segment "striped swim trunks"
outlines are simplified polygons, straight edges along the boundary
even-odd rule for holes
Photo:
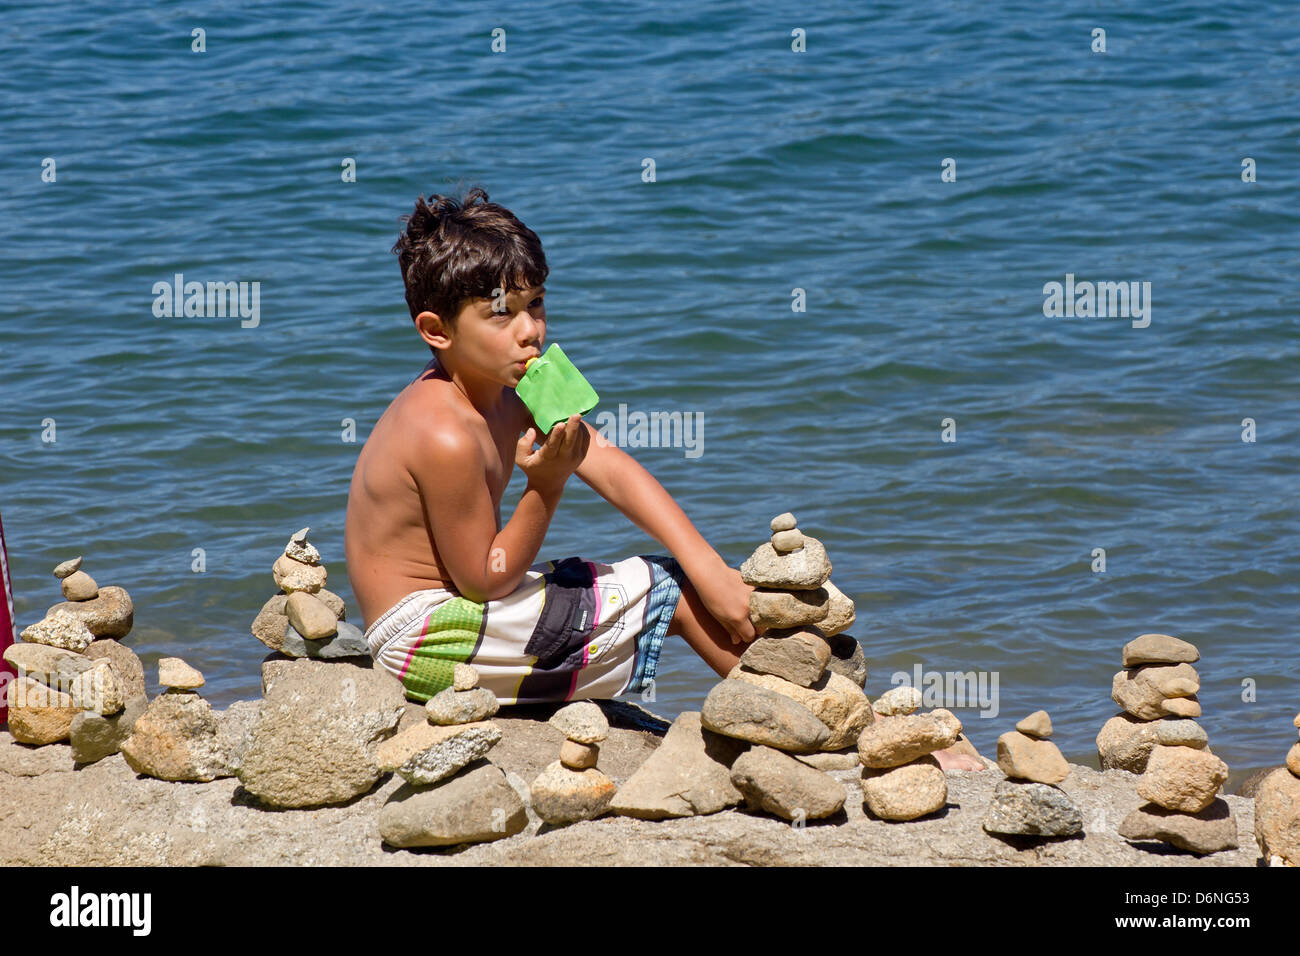
[[[423,702],[452,684],[455,663],[471,663],[480,673],[480,686],[492,691],[502,705],[610,698],[646,690],[656,674],[661,647],[679,599],[685,576],[675,558],[652,555],[632,557],[609,564],[574,557],[534,565],[514,593],[479,604],[443,588],[412,592],[374,621],[365,632],[372,659],[400,679],[408,699]]]

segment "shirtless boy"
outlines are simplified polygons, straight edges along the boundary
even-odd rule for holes
[[[654,679],[664,636],[680,635],[719,676],[727,673],[757,634],[749,618],[749,585],[711,547],[660,483],[628,454],[606,441],[576,415],[542,435],[515,391],[528,359],[543,352],[547,333],[544,283],[549,270],[537,235],[476,187],[461,201],[438,195],[430,205],[421,196],[396,244],[410,316],[434,357],[379,418],[359,456],[350,487],[345,532],[348,571],[373,657],[401,680],[408,697],[420,702],[451,685],[454,664],[468,661],[502,704],[606,698],[643,691]],[[538,553],[569,476],[576,475],[673,555],[633,556],[609,564],[577,557],[538,563]],[[527,476],[526,488],[504,527],[500,515],[501,499],[515,465]]]

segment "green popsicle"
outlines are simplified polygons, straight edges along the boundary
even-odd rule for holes
[[[524,375],[516,386],[516,392],[531,413],[538,428],[547,433],[558,423],[565,421],[573,414],[584,415],[597,405],[599,398],[596,392],[556,343],[552,343],[542,356],[529,360]]]

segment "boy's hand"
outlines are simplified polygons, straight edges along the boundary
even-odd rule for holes
[[[574,414],[567,421],[555,425],[537,450],[533,450],[533,443],[538,440],[537,428],[530,426],[517,443],[515,462],[525,474],[529,483],[541,489],[559,490],[585,458],[589,445],[589,437],[579,415]]]
[[[700,598],[714,618],[730,633],[733,644],[747,644],[755,639],[757,633],[750,619],[750,595],[755,588],[743,582],[739,571],[724,564],[719,573],[702,576],[700,580],[691,579]]]

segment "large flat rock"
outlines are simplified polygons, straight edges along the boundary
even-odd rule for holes
[[[769,815],[734,808],[707,816],[653,821],[608,815],[538,834],[541,822],[530,808],[528,829],[509,838],[465,848],[394,849],[381,844],[378,821],[381,806],[405,782],[393,773],[347,805],[301,810],[272,811],[260,808],[233,777],[205,783],[171,783],[135,775],[119,753],[74,771],[68,743],[29,748],[0,730],[0,865],[603,865],[738,865],[1255,866],[1260,856],[1253,838],[1254,807],[1252,799],[1228,795],[1240,831],[1240,849],[1199,857],[1160,844],[1132,845],[1114,832],[1126,815],[1144,802],[1136,793],[1137,776],[1121,770],[1102,772],[1076,765],[1061,787],[1082,810],[1085,835],[1046,844],[992,837],[980,827],[1003,774],[994,768],[983,772],[947,771],[947,807],[930,817],[902,824],[875,820],[864,813],[857,770],[829,771],[849,792],[843,814],[798,828]],[[489,756],[527,803],[528,784],[557,756],[564,737],[546,722],[556,705],[503,709],[494,718],[505,734]],[[600,767],[620,786],[658,745],[669,724],[628,703],[601,701],[612,728],[600,752]],[[425,719],[422,706],[410,703],[402,721]]]

